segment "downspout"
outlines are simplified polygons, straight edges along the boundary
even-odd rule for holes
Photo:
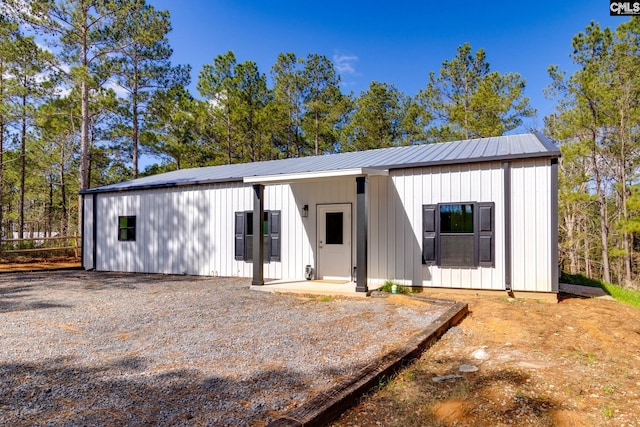
[[[512,292],[512,258],[511,213],[511,179],[510,164],[507,160],[502,163],[503,175],[503,188],[504,226],[504,258],[505,266],[504,270],[505,278],[505,289],[510,295]]]

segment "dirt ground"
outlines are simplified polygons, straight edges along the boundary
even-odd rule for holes
[[[49,257],[45,258],[23,257],[18,257],[11,260],[0,259],[0,273],[7,271],[15,272],[22,271],[30,271],[46,269],[68,268],[79,267],[80,265],[80,260],[75,257]]]
[[[469,303],[470,313],[458,326],[453,328],[419,359],[362,401],[334,424],[338,426],[497,426],[518,425],[539,426],[640,426],[640,310],[614,301],[599,299],[584,299],[562,295],[559,304],[495,297],[463,295],[452,298]],[[475,372],[460,372],[461,365],[466,370],[479,369]],[[439,296],[451,299],[452,294]]]

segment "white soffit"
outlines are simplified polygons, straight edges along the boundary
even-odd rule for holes
[[[254,176],[244,177],[243,182],[245,183],[258,184],[281,183],[297,181],[314,180],[321,180],[357,176],[388,176],[388,170],[369,168],[353,168],[351,169],[342,169],[326,171],[308,172]]]

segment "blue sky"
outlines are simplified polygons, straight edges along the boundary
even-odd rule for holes
[[[569,57],[572,38],[593,20],[613,29],[629,18],[609,16],[608,0],[507,2],[503,1],[411,1],[397,0],[393,2],[325,0],[321,2],[256,0],[148,0],[156,8],[170,10],[173,29],[169,36],[174,52],[173,63],[192,65],[192,92],[197,95],[195,84],[202,65],[213,62],[214,56],[233,50],[239,63],[252,59],[268,77],[279,52],[293,52],[301,58],[310,53],[322,54],[333,60],[342,78],[344,92],[361,93],[373,80],[393,84],[407,95],[414,95],[427,84],[429,71],[438,72],[443,61],[454,56],[459,45],[469,41],[474,51],[484,47],[492,71],[519,73],[527,82],[526,94],[538,112],[537,118],[529,120],[524,126],[542,128],[544,117],[553,111],[553,102],[545,99],[542,90],[550,83],[546,69],[552,64],[559,64],[562,70],[574,70]]]

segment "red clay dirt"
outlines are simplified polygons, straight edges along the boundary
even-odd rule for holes
[[[52,269],[69,268],[80,267],[80,260],[75,257],[53,257],[43,258],[23,257],[19,257],[11,260],[0,260],[0,272],[7,272],[30,271]]]
[[[615,301],[561,296],[560,303],[552,303],[492,296],[434,294],[429,296],[460,300],[469,303],[470,314],[411,365],[378,391],[366,397],[333,425],[340,426],[504,426],[513,425],[542,426],[640,426],[640,310]],[[478,367],[478,372],[466,373],[458,371],[463,363]],[[433,378],[447,375],[458,376],[446,381],[434,383]]]

